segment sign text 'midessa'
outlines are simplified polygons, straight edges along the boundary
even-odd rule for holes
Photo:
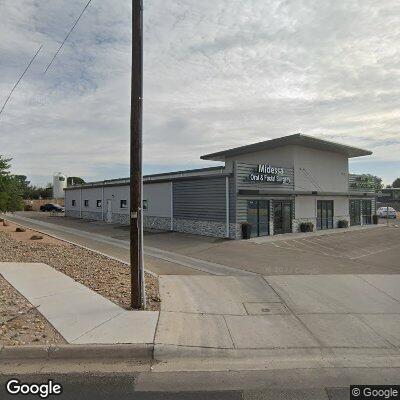
[[[264,164],[259,164],[258,167],[257,172],[259,173],[275,175],[282,175],[284,172],[283,168],[278,167],[274,167],[270,165]]]

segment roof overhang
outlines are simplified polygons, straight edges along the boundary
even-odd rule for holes
[[[344,154],[349,158],[371,155],[373,153],[367,150],[338,143],[298,133],[298,134],[291,135],[265,141],[243,146],[201,156],[201,159],[205,160],[224,161],[229,158],[244,154],[267,150],[290,145],[295,145]]]

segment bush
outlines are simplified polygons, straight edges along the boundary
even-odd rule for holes
[[[245,239],[250,239],[251,235],[251,230],[252,226],[251,224],[247,222],[243,222],[241,225],[242,233],[242,238]]]
[[[347,220],[339,220],[338,223],[338,228],[347,228],[349,224]]]
[[[373,218],[373,224],[378,224],[379,220],[379,219],[378,215],[374,214],[376,215],[373,215],[372,220]]]
[[[311,222],[304,222],[300,224],[300,231],[303,232],[312,232],[314,229],[314,224]]]

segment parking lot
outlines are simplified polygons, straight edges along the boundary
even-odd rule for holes
[[[234,274],[241,271],[264,275],[353,274],[391,274],[400,273],[400,229],[395,221],[390,221],[389,227],[384,224],[364,229],[338,230],[328,233],[280,235],[257,239],[235,241],[173,232],[150,232],[145,234],[144,246],[150,249],[159,249],[167,253],[211,263],[216,270],[222,265],[235,269],[230,271],[221,271],[222,274]],[[60,217],[51,217],[43,213],[20,213],[31,220],[49,223],[60,229],[71,229],[78,230],[87,234],[86,238],[57,230],[57,236],[63,235],[70,240],[80,241],[87,246],[92,246],[98,234],[103,238],[110,238],[110,242],[103,240],[95,243],[96,249],[122,259],[129,260],[129,231],[127,227]],[[178,260],[181,264],[157,263],[157,258],[148,258],[154,271],[160,274],[199,274],[204,272],[185,266],[187,260]]]

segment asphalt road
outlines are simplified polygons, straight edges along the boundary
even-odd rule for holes
[[[122,400],[126,399],[139,400],[281,400],[286,399],[295,400],[299,399],[316,400],[344,400],[349,398],[349,387],[318,387],[306,388],[272,387],[268,388],[266,384],[251,389],[239,390],[208,390],[206,385],[200,390],[156,390],[140,390],[140,378],[134,374],[91,374],[87,373],[68,375],[57,374],[49,375],[25,375],[17,377],[22,383],[33,383],[40,384],[47,383],[49,378],[56,384],[61,384],[63,390],[61,395],[50,395],[48,399],[83,400]],[[9,379],[15,379],[13,375],[0,375],[0,399],[40,399],[38,395],[9,394],[6,390],[6,385]],[[247,374],[247,386],[255,381],[251,374],[259,379],[263,372],[254,371]],[[171,387],[178,378],[177,374],[169,377]],[[196,373],[191,378],[196,381]],[[200,381],[204,379],[199,372]],[[153,374],[155,381],[157,374]],[[231,375],[238,374],[232,371]],[[239,376],[239,381],[244,378]]]

